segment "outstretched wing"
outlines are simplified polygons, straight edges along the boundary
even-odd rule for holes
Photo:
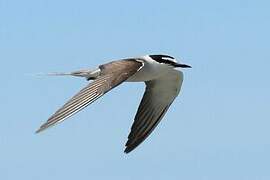
[[[174,70],[158,79],[146,82],[146,89],[139,107],[133,124],[131,128],[131,131],[128,137],[128,142],[127,140],[125,152],[128,153],[132,151],[148,137],[161,120],[167,111],[171,104],[179,93],[182,84],[183,78],[183,73],[179,71]]]
[[[78,112],[95,101],[96,100],[115,87],[119,85],[126,80],[131,76],[137,72],[143,64],[140,62],[134,60],[136,59],[125,59],[127,60],[116,61],[106,64],[100,66],[100,76],[94,81],[81,90],[81,91],[74,96],[62,107],[53,114],[36,132],[38,133],[54,125],[63,121],[67,118]]]

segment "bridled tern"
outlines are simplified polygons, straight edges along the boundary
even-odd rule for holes
[[[125,153],[128,153],[132,151],[148,137],[161,120],[174,100],[179,94],[183,80],[183,72],[174,68],[191,68],[191,66],[183,64],[177,63],[176,59],[167,55],[147,55],[143,57],[123,59],[104,64],[93,70],[82,70],[69,73],[56,73],[52,75],[67,75],[84,77],[88,80],[94,80],[80,91],[50,117],[36,132],[38,133],[46,129],[63,121],[92,103],[96,100],[115,87],[126,81],[127,82],[145,82],[146,88],[133,123],[126,145]]]

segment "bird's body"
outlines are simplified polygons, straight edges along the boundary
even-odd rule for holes
[[[178,64],[173,57],[166,55],[149,55],[141,57],[125,59],[116,61],[101,65],[97,69],[91,70],[82,70],[69,73],[58,73],[52,75],[68,75],[84,77],[88,80],[95,80],[84,88],[62,107],[51,116],[45,124],[43,124],[37,132],[43,131],[49,127],[61,122],[90,104],[109,91],[120,84],[125,81],[130,82],[145,82],[146,88],[143,98],[141,102],[129,135],[125,150],[126,154],[136,148],[154,129],[163,117],[171,104],[180,92],[183,79],[183,74],[181,71],[174,69],[177,67],[187,68],[191,66],[182,64]]]

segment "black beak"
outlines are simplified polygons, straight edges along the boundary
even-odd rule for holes
[[[188,68],[193,68],[190,66],[185,64],[181,64],[175,63],[174,65],[175,67]]]

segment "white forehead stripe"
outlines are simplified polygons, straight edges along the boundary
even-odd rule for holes
[[[177,61],[173,58],[166,57],[162,57],[163,61],[164,60],[172,61],[176,63]]]

